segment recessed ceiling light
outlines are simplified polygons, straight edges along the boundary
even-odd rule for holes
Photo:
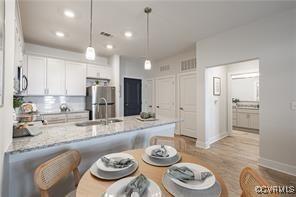
[[[70,10],[66,9],[65,11],[64,9],[64,15],[69,18],[74,18],[75,16],[74,12]]]
[[[63,32],[58,31],[56,32],[55,33],[57,37],[64,37],[65,36]]]
[[[132,35],[132,32],[128,31],[124,33],[125,37],[129,38],[132,37],[133,33]]]
[[[107,44],[106,47],[108,49],[113,49],[113,45],[109,44]]]

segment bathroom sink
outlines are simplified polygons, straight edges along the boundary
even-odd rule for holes
[[[88,126],[99,125],[106,125],[106,121],[102,119],[100,120],[93,120],[82,122],[77,123],[74,125],[82,127]],[[113,123],[122,122],[122,120],[118,119],[109,119],[108,122],[108,124]]]

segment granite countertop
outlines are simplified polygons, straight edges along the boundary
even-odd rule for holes
[[[55,111],[41,112],[39,113],[42,115],[50,115],[63,114],[78,113],[89,113],[89,111],[85,110],[78,110],[76,111],[66,111],[68,112]]]
[[[139,116],[130,116],[128,117],[123,117],[115,118],[123,120],[122,122],[112,123],[105,125],[100,125],[81,127],[76,126],[75,123],[67,123],[48,125],[44,126],[34,127],[34,129],[39,129],[43,132],[36,136],[25,137],[17,138],[13,138],[12,142],[8,149],[5,153],[13,154],[31,151],[37,149],[41,149],[58,145],[63,144],[81,141],[96,138],[127,132],[159,126],[178,122],[178,119],[160,118],[160,117],[155,121],[140,121],[135,118]]]

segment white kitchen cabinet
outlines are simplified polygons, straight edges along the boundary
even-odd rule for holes
[[[64,60],[55,59],[49,58],[47,58],[47,92],[45,92],[49,95],[64,95],[66,92],[66,87],[65,89],[66,81],[65,83],[66,78],[65,69],[65,64]]]
[[[66,95],[71,96],[85,96],[86,94],[86,65],[82,63],[72,62],[66,62]]]
[[[102,66],[90,64],[88,64],[87,67],[87,78],[105,79],[111,79],[112,75],[112,71],[110,67],[106,66]]]
[[[252,110],[242,109],[238,109],[237,112],[237,127],[247,128],[252,129],[259,129],[259,110]]]
[[[46,94],[46,59],[45,57],[33,56],[28,56],[27,63],[27,69],[28,75],[27,73],[28,81],[28,95],[42,95]]]

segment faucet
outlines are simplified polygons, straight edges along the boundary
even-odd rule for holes
[[[107,100],[103,97],[101,97],[100,100],[103,100],[105,104],[105,120],[107,126],[108,124],[108,107]]]

